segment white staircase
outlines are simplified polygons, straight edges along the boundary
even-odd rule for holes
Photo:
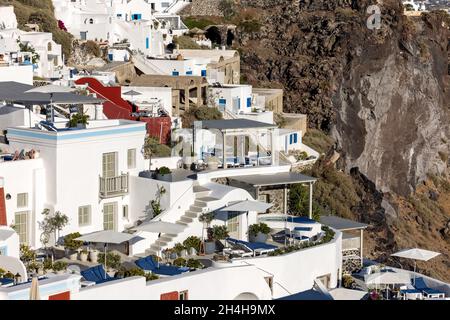
[[[208,202],[213,201],[217,201],[218,199],[210,196],[211,190],[205,187],[199,185],[198,182],[194,182],[193,190],[195,199],[194,204],[189,207],[180,218],[176,223],[185,227],[184,231],[177,234],[162,234],[160,238],[148,249],[146,251],[146,255],[156,254],[162,250],[174,245],[175,243],[180,242],[184,240],[181,236],[188,230],[190,226],[198,221],[199,216],[203,213],[205,213],[208,207]]]

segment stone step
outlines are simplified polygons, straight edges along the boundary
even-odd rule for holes
[[[176,221],[177,224],[179,224],[187,226],[189,223],[186,222],[181,220]]]
[[[199,212],[186,211],[185,216],[192,218],[197,218],[199,214]]]
[[[192,205],[190,206],[188,211],[200,213],[203,212],[203,208]]]
[[[184,216],[181,216],[180,220],[184,222],[189,223],[193,222],[193,219],[187,216],[183,215]]]
[[[211,190],[205,187],[199,185],[195,185],[193,188],[193,192],[195,193],[204,192],[210,192]]]
[[[196,201],[200,201],[205,202],[216,201],[220,199],[213,197],[208,196],[204,197],[196,198]]]
[[[193,206],[201,208],[203,208],[207,206],[207,203],[206,202],[195,200],[197,201],[195,201]]]
[[[174,237],[169,236],[165,235],[161,236],[158,240],[160,240],[168,243],[168,242],[172,241]]]
[[[155,244],[161,247],[162,247],[166,246],[169,242],[164,241],[164,240],[159,239],[157,240],[156,240]]]

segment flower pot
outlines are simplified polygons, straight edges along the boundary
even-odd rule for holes
[[[183,258],[187,256],[188,255],[188,251],[185,249],[180,252],[180,257],[184,257]]]
[[[70,253],[68,256],[69,260],[74,261],[76,261],[78,257],[78,253],[76,252],[72,252],[74,253]]]
[[[89,252],[89,260],[93,263],[97,263],[98,259],[98,251],[94,250]]]
[[[177,255],[174,251],[173,253],[170,253],[169,258],[175,260],[173,259],[177,259],[178,256]]]
[[[258,233],[256,236],[252,234],[250,234],[250,242],[260,242],[265,243],[267,240],[269,235],[259,232]]]
[[[209,241],[205,242],[205,254],[211,254],[215,253],[216,247],[216,245],[214,241]]]
[[[116,271],[114,270],[110,270],[106,272],[108,273],[107,274],[111,277],[115,277]]]
[[[162,181],[171,182],[172,180],[172,174],[158,174],[157,175],[156,174],[157,180]]]
[[[80,255],[80,261],[85,262],[88,260],[88,253],[85,253],[81,252]]]
[[[197,255],[197,250],[196,249],[191,247],[189,250],[189,255],[193,256]]]

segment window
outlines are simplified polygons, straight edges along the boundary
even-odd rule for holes
[[[293,136],[291,133],[290,137],[290,141],[289,144],[291,145],[293,142]]]
[[[188,290],[183,291],[179,292],[179,300],[188,300]]]
[[[21,193],[17,194],[17,208],[21,208],[28,207],[28,193]]]
[[[89,205],[87,206],[82,206],[78,208],[78,223],[80,227],[83,226],[87,226],[91,224],[91,206]]]
[[[103,210],[104,224],[104,230],[115,230],[115,224],[117,208],[117,204],[118,203],[114,202],[112,203],[108,203],[104,204]]]
[[[15,217],[14,221],[15,229],[19,236],[19,240],[21,244],[23,243],[27,243],[28,241],[28,211],[22,211],[24,212],[19,212],[15,213]]]
[[[103,172],[103,176],[104,178],[108,178],[117,176],[116,171],[116,163],[117,155],[116,151],[111,153],[107,153],[103,154],[103,169],[102,167]]]
[[[296,143],[298,142],[298,134],[296,133],[294,134],[293,135],[293,142]]]
[[[52,43],[50,42],[48,42],[47,49],[48,51],[52,51]]]
[[[221,105],[225,106],[226,104],[226,99],[219,99],[219,105]]]
[[[146,49],[149,49],[150,47],[150,41],[149,37],[146,37]]]
[[[175,70],[172,72],[172,76],[179,76],[179,72]]]
[[[89,20],[89,24],[94,24],[94,20],[92,18],[90,19]]]
[[[124,219],[128,219],[128,205],[123,205],[123,217]]]
[[[230,233],[234,233],[238,232],[239,220],[239,213],[228,213],[227,228]]]
[[[207,75],[207,70],[201,70],[201,75],[202,77],[206,77]]]
[[[247,106],[248,108],[251,107],[252,103],[252,99],[253,98],[249,97],[247,99]]]
[[[188,71],[187,70],[186,75],[191,75],[194,73],[192,71]]]
[[[141,16],[143,15],[139,14],[132,14],[132,20],[141,20]]]
[[[127,157],[128,169],[132,169],[136,168],[136,149],[128,149]]]
[[[118,19],[119,18],[122,17],[122,14],[117,14]]]

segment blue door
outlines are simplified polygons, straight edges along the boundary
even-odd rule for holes
[[[207,70],[201,70],[201,75],[202,77],[206,77],[207,75]]]
[[[108,57],[109,61],[113,61],[113,54],[108,54]]]
[[[250,97],[248,98],[247,99],[247,108],[250,108],[252,104],[252,98]]]

